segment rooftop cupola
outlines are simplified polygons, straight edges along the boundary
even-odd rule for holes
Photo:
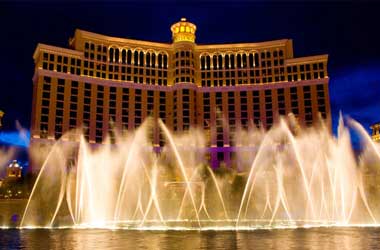
[[[174,23],[171,27],[172,34],[172,38],[174,43],[179,42],[190,42],[194,43],[195,39],[196,25],[187,21],[186,18],[181,18],[180,22]]]

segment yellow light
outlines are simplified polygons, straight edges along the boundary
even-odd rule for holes
[[[195,38],[196,26],[191,23],[188,23],[186,19],[182,18],[180,22],[177,23],[172,25],[171,28],[172,33],[173,37],[173,42],[178,42],[182,41],[195,42]]]

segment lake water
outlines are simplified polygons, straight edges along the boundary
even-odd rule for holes
[[[291,229],[260,230],[248,231],[136,231],[122,230],[70,229],[56,229],[52,230],[44,229],[26,229],[22,230],[10,229],[5,229],[0,231],[0,249],[88,249],[160,249],[177,249],[181,250],[194,249],[252,249],[257,250],[264,249],[297,250],[304,249],[317,250],[315,249],[341,250],[352,249],[356,250],[367,249],[380,249],[380,228],[372,227],[363,228],[355,227],[347,228],[325,228]]]

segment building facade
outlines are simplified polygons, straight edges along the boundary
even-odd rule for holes
[[[104,139],[115,130],[132,130],[141,125],[145,118],[152,117],[156,120],[160,119],[173,131],[187,131],[191,126],[205,129],[208,139],[209,157],[214,168],[222,161],[231,166],[235,146],[233,142],[234,131],[259,126],[270,128],[280,117],[292,113],[297,117],[301,125],[311,125],[321,117],[330,123],[330,110],[327,65],[328,55],[323,55],[294,58],[292,40],[287,39],[256,43],[218,44],[199,45],[195,43],[196,26],[183,18],[171,27],[172,43],[159,43],[111,37],[77,29],[67,48],[38,44],[34,54],[35,72],[33,79],[33,106],[31,132],[31,144],[52,142],[61,137],[66,131],[79,127],[84,128],[85,137],[91,143],[104,143]],[[154,147],[162,147],[163,139],[159,128],[155,125],[152,141]]]
[[[372,129],[372,137],[373,141],[378,142],[380,142],[380,122],[378,123],[373,124],[370,128]]]

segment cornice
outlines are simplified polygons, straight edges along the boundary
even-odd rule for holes
[[[87,39],[110,45],[116,45],[122,47],[130,46],[137,47],[142,47],[146,49],[163,49],[172,50],[175,44],[171,43],[162,43],[147,41],[115,37],[100,34],[82,30],[78,29],[75,32],[75,37],[78,38]],[[246,50],[254,50],[285,46],[293,40],[290,39],[282,39],[278,40],[268,41],[263,42],[251,43],[245,43],[223,44],[209,44],[199,45],[195,44],[195,51],[198,52],[217,50],[233,51]]]
[[[328,59],[328,54],[325,54],[321,55],[317,55],[313,56],[301,57],[295,58],[285,59],[285,65],[290,65],[294,64],[307,63],[319,61],[327,61]]]
[[[245,50],[253,50],[270,48],[277,47],[285,46],[288,44],[287,43],[291,42],[291,39],[280,39],[282,40],[277,40],[261,42],[253,43],[245,43],[223,44],[212,44],[198,45],[196,46],[196,50],[200,52],[211,50],[220,50],[220,49],[228,51],[236,51],[244,49]]]
[[[38,43],[38,44],[33,55],[34,60],[37,60],[40,51],[45,51],[51,53],[57,53],[64,54],[76,57],[81,57],[83,56],[83,52],[75,50],[68,49],[60,47]]]
[[[145,47],[148,49],[154,47],[154,48],[163,49],[168,49],[168,50],[172,49],[172,44],[166,43],[162,43],[154,42],[139,40],[123,38],[109,36],[95,33],[78,29],[75,32],[75,37],[83,38],[85,39],[86,38],[104,43],[106,43],[110,45],[115,44],[113,45],[118,45],[121,47],[131,45],[137,47]]]

